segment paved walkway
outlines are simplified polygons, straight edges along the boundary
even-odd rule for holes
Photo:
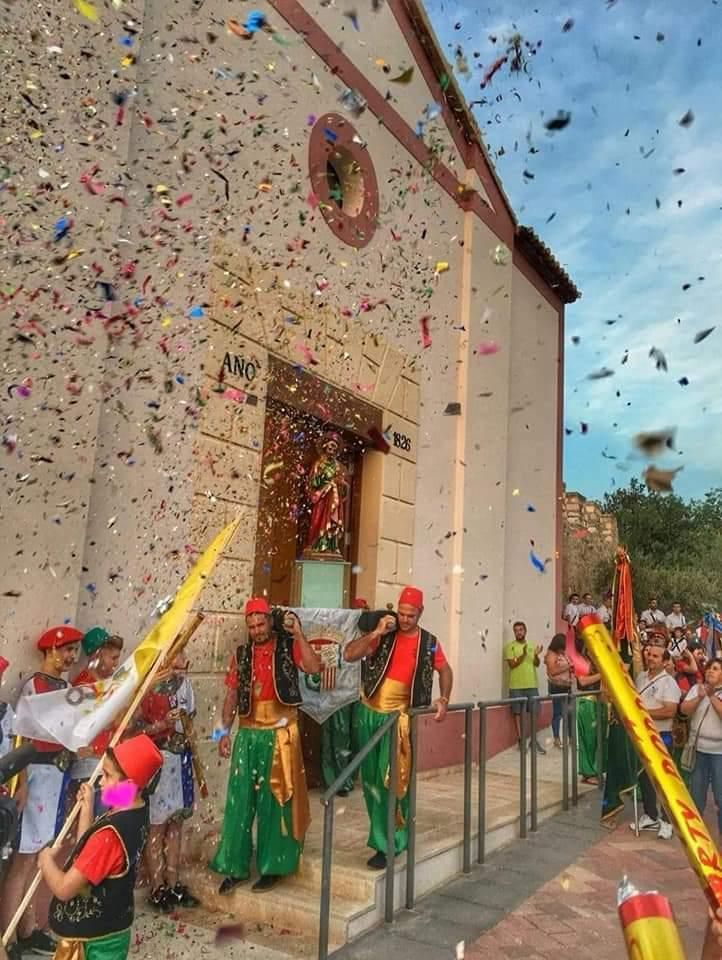
[[[705,901],[676,838],[666,843],[653,835],[634,836],[625,822],[611,833],[597,825],[598,797],[589,797],[575,811],[560,814],[542,825],[539,834],[525,841],[517,841],[474,870],[470,876],[457,879],[419,902],[415,910],[401,915],[392,929],[375,931],[336,954],[339,960],[377,960],[381,956],[400,960],[544,960],[589,957],[599,960],[619,960],[626,955],[616,914],[616,892],[619,881],[626,872],[639,889],[657,889],[671,897],[689,960],[699,958],[706,919]]]

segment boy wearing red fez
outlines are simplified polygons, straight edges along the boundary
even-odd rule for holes
[[[195,907],[199,902],[180,881],[179,871],[181,855],[183,822],[192,816],[194,800],[192,753],[185,736],[181,715],[191,718],[195,715],[195,698],[192,684],[187,674],[188,662],[180,652],[173,663],[173,671],[169,677],[155,684],[141,704],[141,713],[145,731],[155,742],[163,755],[163,765],[159,781],[149,800],[150,831],[146,854],[150,885],[149,905],[159,912],[169,912],[179,907]]]
[[[72,682],[72,686],[91,686],[99,681],[109,679],[118,667],[124,642],[122,637],[110,634],[101,627],[94,627],[83,635],[81,647],[88,660],[86,666],[75,677]],[[107,747],[113,732],[112,727],[99,733],[91,744],[78,750],[75,761],[70,769],[71,784],[69,788],[66,807],[68,811],[74,804],[79,786],[90,778]]]
[[[27,783],[27,798],[22,817],[19,846],[7,876],[0,911],[0,924],[4,930],[9,923],[36,871],[37,852],[53,839],[62,825],[64,810],[64,796],[68,781],[67,773],[55,763],[62,757],[67,758],[67,754],[58,743],[34,739],[33,743],[42,757],[26,767]],[[66,688],[70,685],[64,677],[77,659],[82,632],[68,624],[51,628],[43,633],[36,644],[43,658],[40,670],[31,676],[23,686],[20,697],[31,697],[37,694]],[[17,944],[12,944],[9,953],[30,952],[51,956],[55,950],[56,943],[47,932],[39,928],[35,914],[35,905],[32,901],[18,925]]]
[[[221,840],[210,866],[214,871],[226,875],[218,891],[224,895],[249,878],[252,849],[252,823],[257,816],[256,866],[260,877],[252,888],[255,893],[270,890],[284,876],[296,871],[310,814],[296,708],[302,702],[298,672],[319,673],[322,661],[304,637],[298,617],[287,611],[282,623],[272,624],[271,611],[265,598],[250,598],[244,608],[249,641],[238,646],[226,678],[227,690],[222,711],[223,729],[219,738],[219,754],[224,758],[231,756],[231,762]],[[231,748],[230,731],[236,712],[239,717],[239,727]]]
[[[38,865],[53,895],[49,910],[51,928],[60,939],[55,956],[57,960],[126,960],[130,945],[130,931],[134,917],[134,887],[137,868],[147,836],[148,809],[142,792],[161,767],[162,755],[150,738],[143,734],[125,741],[106,751],[99,783],[104,790],[115,794],[106,813],[94,820],[93,814],[94,796],[89,784],[81,785],[79,797],[82,805],[78,825],[79,840],[62,868],[56,859],[60,852],[46,847],[38,856]]]
[[[436,638],[418,625],[423,611],[423,593],[417,588],[405,587],[400,595],[397,614],[370,614],[358,626],[371,629],[349,643],[344,652],[345,660],[352,661],[362,659],[362,696],[355,713],[356,744],[360,750],[385,721],[389,713],[399,710],[398,738],[397,823],[395,850],[397,854],[406,849],[408,841],[408,782],[411,755],[408,708],[431,706],[434,670],[439,674],[440,696],[432,702],[436,709],[435,720],[440,721],[445,717],[453,683],[453,673]],[[370,825],[368,845],[375,852],[368,862],[370,869],[386,868],[386,823],[390,738],[388,732],[371,751],[361,765],[361,779]]]

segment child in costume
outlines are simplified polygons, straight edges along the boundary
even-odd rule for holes
[[[171,675],[155,685],[142,702],[141,709],[145,732],[153,739],[163,756],[163,766],[158,784],[149,800],[150,828],[146,857],[150,886],[149,905],[159,912],[168,912],[180,907],[195,907],[199,902],[180,881],[179,870],[181,853],[183,821],[192,816],[194,799],[192,756],[190,745],[185,736],[181,715],[192,718],[195,713],[195,699],[191,682],[187,675],[187,662],[180,653],[173,662]]]
[[[97,682],[111,677],[118,666],[123,646],[123,639],[119,636],[111,635],[101,627],[94,627],[85,634],[81,642],[82,650],[88,658],[87,666],[72,680],[73,687],[91,686]],[[80,784],[90,778],[109,743],[113,731],[112,726],[102,732],[86,747],[80,749],[70,770],[70,782],[66,804],[68,812],[74,804]],[[103,812],[98,805],[99,798],[96,797],[96,814]]]
[[[42,847],[53,840],[62,823],[64,810],[64,795],[67,784],[67,772],[62,761],[72,757],[56,742],[32,740],[39,756],[27,767],[27,797],[22,816],[19,846],[7,875],[0,910],[0,927],[6,929],[36,871],[36,857]],[[42,657],[41,669],[32,675],[22,687],[20,700],[51,691],[66,689],[69,685],[64,677],[77,659],[78,648],[83,634],[73,626],[63,625],[47,629],[36,643]],[[55,950],[55,942],[37,921],[33,901],[19,922],[16,943],[10,943],[7,954],[14,955],[19,951],[52,956]]]
[[[55,955],[56,960],[126,960],[130,945],[130,932],[134,917],[134,888],[136,872],[147,836],[148,809],[142,792],[162,766],[162,755],[150,738],[142,734],[122,742],[105,753],[100,783],[105,792],[113,788],[117,794],[121,783],[129,781],[135,787],[120,807],[111,803],[107,812],[93,820],[94,792],[87,783],[80,786],[79,797],[82,805],[79,820],[79,839],[63,868],[55,861],[60,851],[44,848],[38,857],[38,865],[53,896],[49,911],[51,929],[60,938]]]

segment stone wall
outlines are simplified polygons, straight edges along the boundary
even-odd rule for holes
[[[604,513],[598,502],[587,499],[578,492],[565,492],[562,499],[564,553],[563,558],[563,581],[562,602],[573,591],[580,593],[591,591],[596,602],[600,602],[603,591],[611,587],[613,572],[613,556],[619,541],[617,522],[613,514]]]

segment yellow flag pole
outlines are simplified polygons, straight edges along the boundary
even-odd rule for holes
[[[111,740],[110,746],[116,745],[129,721],[157,674],[169,651],[178,646],[185,631],[177,631],[177,620],[184,622],[201,592],[218,559],[234,535],[240,523],[240,516],[219,532],[200,557],[176,594],[173,604],[154,626],[135,651],[134,655],[142,653],[143,665],[139,671],[143,679],[129,708],[125,711],[124,719]],[[42,873],[38,871],[2,937],[3,947],[7,945],[39,884]],[[56,849],[67,835],[80,809],[80,804],[76,803],[51,848]],[[184,645],[202,621],[202,615],[197,613],[188,628],[189,633]],[[91,786],[100,774],[100,762],[89,781]],[[170,632],[170,637],[165,638],[166,631]],[[152,658],[146,667],[147,657]]]

